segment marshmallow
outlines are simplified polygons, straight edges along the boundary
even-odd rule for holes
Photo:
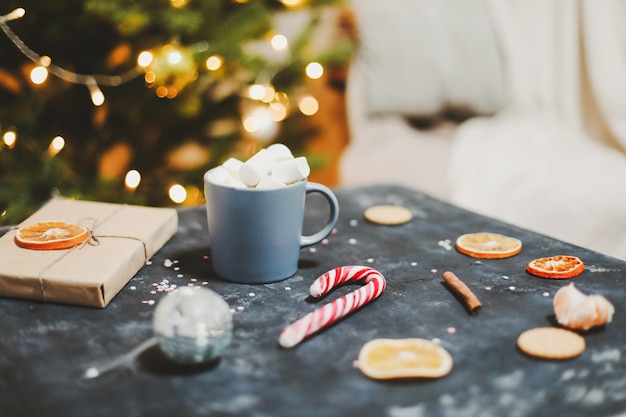
[[[275,162],[280,162],[285,160],[294,159],[293,155],[289,148],[285,145],[280,143],[276,143],[265,148],[271,153],[274,158]]]
[[[269,174],[274,163],[274,158],[270,152],[266,149],[262,149],[242,164],[239,170],[239,178],[244,184],[250,187],[256,186],[263,176]]]
[[[222,166],[219,166],[207,172],[206,171],[204,178],[211,183],[227,187],[242,188],[247,187],[242,182],[232,176],[228,170]]]
[[[272,167],[271,174],[273,178],[286,184],[290,184],[301,180],[307,177],[310,173],[310,168],[305,157],[299,157],[293,159],[285,160],[276,164]]]
[[[227,169],[231,176],[237,179],[239,179],[239,171],[241,167],[243,164],[243,162],[236,158],[231,157],[222,164],[223,167]]]
[[[228,171],[223,166],[218,166],[213,169],[206,172],[204,176],[204,179],[213,183],[218,184],[224,184],[230,175]]]
[[[268,175],[263,176],[258,183],[255,188],[258,189],[270,189],[281,188],[287,186],[282,182]]]
[[[244,162],[232,157],[227,160],[221,165],[205,173],[205,180],[223,186],[239,188],[248,188],[271,189],[278,188],[307,178],[310,173],[310,168],[305,157],[295,158],[287,146],[277,143],[257,152],[257,153]]]

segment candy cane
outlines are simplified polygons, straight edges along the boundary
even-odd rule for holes
[[[313,311],[290,325],[284,328],[279,337],[279,343],[282,347],[289,348],[296,345],[322,328],[338,320],[380,296],[386,288],[386,280],[380,272],[370,267],[360,266],[343,266],[327,272],[315,280],[310,287],[310,294],[314,297],[318,298],[326,294],[337,285],[348,282],[362,281],[365,285],[350,293],[345,295],[338,299]]]

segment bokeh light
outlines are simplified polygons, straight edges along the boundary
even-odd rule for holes
[[[144,68],[148,66],[153,62],[154,56],[151,52],[147,51],[143,51],[138,55],[137,62],[139,66]]]
[[[207,68],[208,69],[212,71],[218,70],[223,64],[223,59],[221,56],[217,55],[213,55],[209,57],[208,57],[205,63],[205,64]]]
[[[56,136],[51,141],[48,149],[48,153],[53,156],[57,154],[64,148],[65,144],[65,140],[64,138],[60,136]]]
[[[6,146],[10,148],[12,148],[16,145],[17,135],[14,131],[10,130],[3,134],[3,141]]]
[[[305,72],[308,77],[312,79],[318,79],[322,77],[324,71],[323,67],[320,63],[316,62],[310,62],[306,67]]]
[[[183,59],[182,53],[178,50],[174,49],[167,54],[167,59],[169,63],[173,65],[177,65],[181,63]]]
[[[136,170],[133,169],[128,171],[125,177],[125,188],[131,191],[135,190],[139,185],[141,181],[141,177],[140,173]]]
[[[317,100],[313,97],[309,95],[302,97],[299,103],[299,108],[302,113],[307,116],[314,115],[319,109],[319,104]]]
[[[33,68],[30,74],[30,78],[33,83],[37,85],[43,84],[47,79],[48,77],[48,71],[46,67],[40,65]]]
[[[184,202],[186,200],[187,196],[187,192],[183,186],[179,184],[173,184],[169,189],[168,194],[170,199],[175,203],[180,204]]]
[[[250,97],[251,98],[255,100],[261,100],[265,95],[265,88],[263,85],[259,84],[254,84],[249,87],[248,93]]]
[[[278,51],[286,49],[288,46],[288,42],[287,38],[283,35],[281,34],[275,34],[271,39],[270,43],[273,48]]]

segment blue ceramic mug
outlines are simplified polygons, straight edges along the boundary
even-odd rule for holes
[[[212,270],[222,278],[232,282],[258,284],[280,281],[293,275],[297,272],[300,249],[318,243],[330,234],[338,219],[339,209],[337,199],[331,190],[324,185],[304,180],[283,187],[270,189],[236,188],[217,184],[208,180],[211,170],[204,175],[205,193],[211,255]],[[330,205],[330,214],[327,222],[321,230],[311,235],[306,236],[302,235],[306,195],[310,193],[320,193]]]

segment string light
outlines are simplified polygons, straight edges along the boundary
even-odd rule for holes
[[[305,0],[280,0],[281,3],[287,7],[293,8],[294,7],[300,6],[304,1]]]
[[[276,34],[271,38],[270,43],[273,48],[278,51],[285,50],[288,46],[288,41],[286,37],[284,35],[280,34]]]
[[[187,192],[183,186],[179,184],[173,184],[169,189],[168,194],[170,199],[175,203],[180,204],[184,202],[186,200],[187,196]]]
[[[50,74],[69,83],[86,85],[92,102],[96,106],[102,105],[106,100],[100,86],[116,87],[142,75],[147,85],[155,88],[156,96],[163,98],[174,98],[183,87],[198,78],[193,54],[208,49],[208,43],[199,43],[193,51],[190,47],[180,48],[176,45],[166,45],[154,52],[144,51],[137,56],[136,66],[117,75],[81,74],[69,71],[53,63],[49,56],[41,55],[31,49],[12,30],[6,23],[21,18],[26,14],[24,8],[19,8],[6,15],[0,17],[0,28],[26,58],[36,63],[30,73],[30,79],[37,86],[46,82]],[[270,81],[272,76],[258,77],[259,81],[245,89],[242,97],[258,101],[245,112],[241,122],[245,131],[258,140],[265,141],[275,137],[279,129],[279,123],[286,118],[290,110],[289,98],[286,93],[276,91]],[[170,200],[178,204],[199,198],[194,193],[201,195],[201,191],[175,184],[167,190]],[[304,115],[313,115],[319,111],[319,103],[313,96],[303,96],[298,103],[298,108]],[[126,173],[124,187],[130,192],[136,191],[141,182],[141,174],[133,168]],[[268,38],[271,47],[279,53],[289,48],[289,40],[283,35],[278,33]],[[306,66],[305,75],[311,79],[320,79],[325,70],[319,62],[311,62]],[[208,71],[216,71],[224,66],[224,58],[219,55],[210,55],[204,63]],[[53,156],[59,153],[65,146],[65,139],[58,135],[49,143],[48,154]],[[17,136],[14,131],[6,131],[2,137],[5,145],[10,148],[15,146]],[[293,8],[303,5],[303,0],[280,0],[286,7]],[[189,0],[169,0],[171,6],[178,8],[185,6]],[[233,0],[238,3],[246,3],[248,0]]]
[[[320,63],[316,62],[310,62],[306,67],[305,72],[308,77],[312,79],[318,79],[322,76],[324,71],[323,67]]]
[[[219,69],[223,64],[223,59],[221,56],[217,55],[213,55],[206,59],[205,64],[208,70],[215,71]]]
[[[310,116],[316,114],[319,109],[319,104],[317,100],[313,97],[309,95],[302,97],[299,103],[299,108],[301,112],[305,115]]]
[[[167,59],[169,63],[173,65],[177,65],[181,63],[183,58],[181,52],[177,50],[171,50],[167,55]]]
[[[261,100],[265,95],[265,87],[259,84],[255,84],[249,87],[249,97],[256,100]]]
[[[4,16],[0,16],[0,23],[4,23],[8,21],[19,19],[25,15],[25,10],[22,8],[17,8],[8,14]]]
[[[49,145],[48,152],[51,156],[53,156],[57,154],[63,149],[65,145],[65,141],[63,137],[59,136],[55,136],[57,137],[53,138]]]
[[[140,67],[144,68],[149,66],[153,61],[154,60],[154,56],[151,52],[147,51],[142,51],[138,56],[137,62]]]
[[[104,95],[98,86],[99,85],[115,87],[127,82],[139,76],[142,72],[141,67],[134,67],[118,75],[81,74],[70,71],[52,63],[52,61],[50,57],[40,55],[28,47],[20,37],[15,34],[6,22],[22,18],[25,14],[24,8],[19,8],[6,15],[0,17],[0,28],[24,56],[38,65],[31,72],[30,76],[33,83],[38,84],[42,84],[48,78],[48,74],[52,74],[57,77],[69,83],[86,85],[90,92],[94,105],[101,105],[104,101]]]
[[[278,102],[274,102],[270,104],[268,111],[271,119],[276,122],[280,122],[284,120],[286,118],[287,114],[287,110],[286,106],[282,103]]]
[[[272,116],[272,114],[268,106],[256,106],[246,114],[243,121],[243,126],[245,130],[258,140],[267,141],[273,138],[278,132],[278,126],[276,121]]]
[[[133,169],[128,171],[125,177],[125,186],[128,191],[134,191],[139,185],[141,181],[141,177],[140,173],[136,170]]]
[[[15,146],[17,138],[16,132],[10,130],[6,132],[5,132],[3,136],[3,141],[6,146],[11,149]]]
[[[40,65],[35,67],[31,70],[30,77],[32,82],[37,85],[43,84],[47,79],[48,77],[48,71],[45,67]]]
[[[177,8],[181,8],[185,7],[188,3],[188,0],[170,0],[170,4],[174,7]]]
[[[204,43],[199,43],[191,47],[187,47],[181,46],[176,43],[164,45],[153,52],[146,51],[141,53],[137,63],[145,70],[144,80],[149,87],[154,87],[157,97],[173,99],[190,83],[196,80],[198,76],[197,67],[194,58],[194,52],[205,48]]]
[[[105,100],[104,95],[94,80],[92,80],[86,84],[89,90],[92,103],[96,106],[101,106],[104,102]]]

